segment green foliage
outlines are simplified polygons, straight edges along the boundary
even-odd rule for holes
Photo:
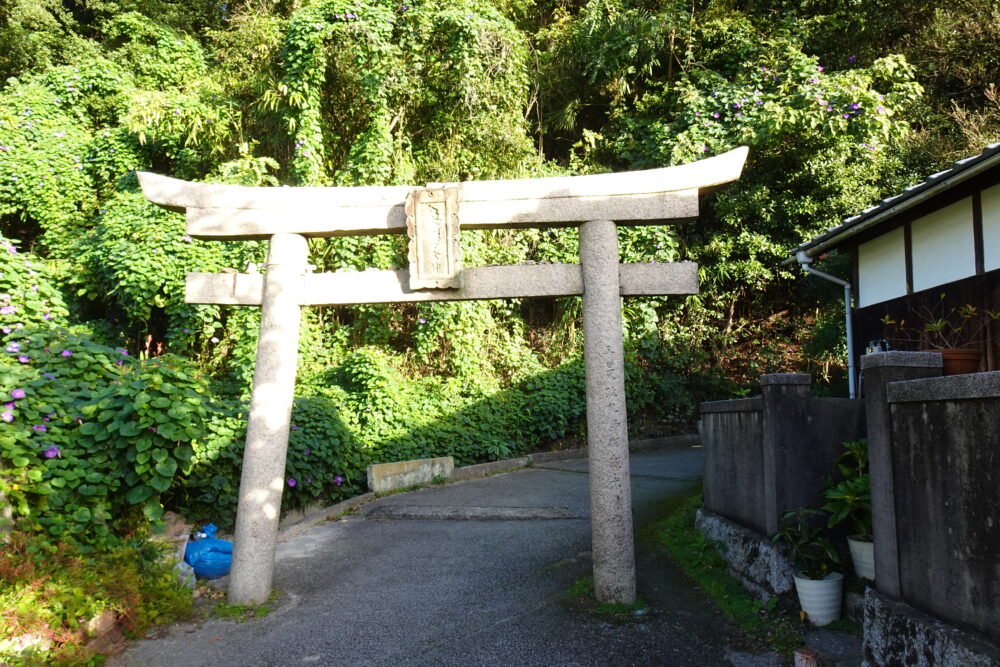
[[[125,324],[139,325],[153,337],[143,342],[145,351],[155,352],[166,344],[172,349],[196,354],[206,366],[218,368],[217,347],[226,330],[219,307],[188,305],[183,301],[184,275],[190,271],[216,272],[225,267],[239,266],[242,270],[249,262],[262,260],[257,243],[228,244],[204,242],[193,239],[185,233],[182,217],[152,205],[138,192],[118,192],[104,207],[96,226],[77,242],[81,271],[71,278],[78,296],[105,304],[107,317],[115,317]],[[237,164],[230,173],[246,174]]]
[[[830,481],[823,490],[824,503],[822,509],[829,514],[828,527],[832,527],[845,523],[849,524],[852,535],[858,535],[861,539],[870,541],[872,536],[872,517],[870,479],[868,461],[868,442],[864,439],[842,443],[845,450],[838,460],[838,468],[843,478],[838,482]]]
[[[233,605],[223,602],[217,603],[211,613],[216,617],[232,620],[238,623],[244,623],[251,620],[258,620],[265,617],[272,612],[269,605],[274,603],[278,599],[280,592],[273,589],[268,598],[267,603],[255,606],[243,605]]]
[[[10,387],[0,453],[7,464],[0,473],[0,486],[14,507],[16,524],[44,531],[53,539],[103,547],[162,514],[161,496],[191,467],[192,443],[203,433],[205,381],[185,360],[167,356],[135,363],[123,348],[113,349],[94,343],[81,331],[22,329],[4,337],[7,347],[0,370],[0,386]],[[30,361],[21,363],[11,357],[26,357]]]
[[[48,266],[32,255],[19,253],[16,242],[0,237],[0,327],[4,335],[9,334],[24,327],[45,326],[52,322],[65,322],[68,313],[63,295],[56,283]]]
[[[330,400],[320,397],[302,397],[295,400],[286,464],[283,509],[298,508],[318,501],[335,502],[363,491],[366,458],[357,447],[350,432],[342,425],[338,412]],[[173,490],[172,502],[193,519],[213,521],[224,526],[233,526],[246,436],[246,406],[237,402],[213,404],[208,415],[205,436],[194,444],[190,470],[181,484]]]
[[[786,511],[782,516],[778,530],[772,537],[772,543],[783,545],[796,572],[812,579],[822,579],[841,563],[840,554],[823,532],[827,523],[827,518],[822,511],[809,508]]]
[[[734,620],[760,647],[775,650],[786,656],[803,644],[803,624],[797,616],[789,613],[788,600],[773,598],[766,604],[752,597],[728,571],[726,563],[718,551],[719,546],[708,542],[694,524],[696,512],[702,501],[702,494],[700,489],[657,520],[653,529],[659,541],[669,549],[671,557],[684,572],[690,578],[715,601],[721,611]]]
[[[291,17],[283,47],[285,74],[277,89],[264,98],[273,109],[287,104],[287,128],[296,141],[290,167],[298,182],[305,184],[371,184],[430,178],[429,170],[439,179],[480,178],[518,169],[533,152],[526,140],[522,107],[527,97],[527,51],[524,37],[491,4],[477,0],[420,3],[411,7],[387,2],[346,3],[339,0],[322,0],[306,4]]]
[[[172,560],[165,558],[163,547],[138,536],[109,550],[84,554],[67,542],[52,550],[49,545],[21,532],[14,532],[6,538],[0,558],[0,658],[7,664],[102,664],[100,658],[88,645],[85,624],[102,612],[111,612],[130,636],[140,635],[153,625],[171,622],[187,615],[191,608],[190,592],[179,585]],[[14,639],[23,635],[33,635],[52,641],[52,649],[44,650],[37,647],[17,652]]]

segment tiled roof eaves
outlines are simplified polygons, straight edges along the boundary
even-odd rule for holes
[[[863,210],[860,214],[847,218],[839,225],[801,245],[788,253],[794,257],[798,251],[804,251],[809,255],[814,256],[842,240],[887,219],[932,195],[954,187],[968,178],[1000,162],[1000,142],[988,145],[979,155],[971,156],[955,162],[952,167],[928,176],[925,181],[909,186],[902,192],[887,198],[878,204]]]

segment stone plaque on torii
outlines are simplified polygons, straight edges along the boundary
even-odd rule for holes
[[[239,496],[228,599],[233,604],[261,604],[270,595],[296,370],[301,306],[582,295],[594,591],[601,602],[634,603],[635,575],[622,343],[621,295],[689,295],[699,292],[696,263],[619,264],[616,225],[661,224],[695,219],[699,211],[699,193],[738,179],[748,151],[742,148],[687,165],[642,171],[566,177],[436,184],[423,188],[393,186],[268,188],[192,183],[149,173],[138,173],[146,199],[172,211],[186,212],[187,234],[205,240],[270,240],[265,273],[187,274],[185,300],[189,303],[261,306],[262,312]],[[580,264],[549,264],[462,268],[459,229],[579,226]],[[409,234],[409,270],[314,273],[307,272],[307,238],[387,233]]]

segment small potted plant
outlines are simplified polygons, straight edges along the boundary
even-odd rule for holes
[[[827,522],[825,513],[819,510],[807,508],[787,512],[782,516],[778,531],[771,539],[774,543],[783,545],[794,569],[794,578],[796,590],[802,609],[814,625],[824,625],[840,618],[843,592],[843,574],[834,570],[840,563],[840,556],[829,539],[822,534]]]
[[[845,450],[836,463],[844,479],[836,483],[830,481],[824,490],[825,503],[821,509],[829,513],[828,527],[832,528],[839,525],[847,525],[852,532],[848,536],[848,543],[855,571],[861,577],[874,581],[874,554],[872,536],[871,493],[868,460],[868,444],[866,439],[843,443]]]
[[[989,324],[1000,319],[1000,311],[977,308],[969,303],[948,308],[946,293],[941,293],[937,303],[932,306],[919,306],[912,311],[913,317],[918,323],[914,326],[908,326],[905,320],[896,321],[887,314],[881,319],[887,331],[895,333],[894,340],[906,341],[920,350],[937,352],[942,355],[944,376],[979,371],[981,355],[980,347],[985,340]]]

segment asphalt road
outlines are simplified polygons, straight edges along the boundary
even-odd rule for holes
[[[638,591],[649,604],[638,614],[621,621],[589,612],[566,590],[591,568],[587,460],[577,459],[384,497],[363,506],[357,514],[317,526],[278,545],[275,585],[281,594],[269,616],[243,623],[219,619],[170,627],[161,638],[138,641],[108,665],[135,666],[438,665],[727,665],[726,646],[739,641],[736,629],[672,566],[658,547],[640,539],[638,554]],[[666,501],[689,493],[702,473],[701,449],[661,449],[631,455],[634,514],[637,529],[656,516]]]

